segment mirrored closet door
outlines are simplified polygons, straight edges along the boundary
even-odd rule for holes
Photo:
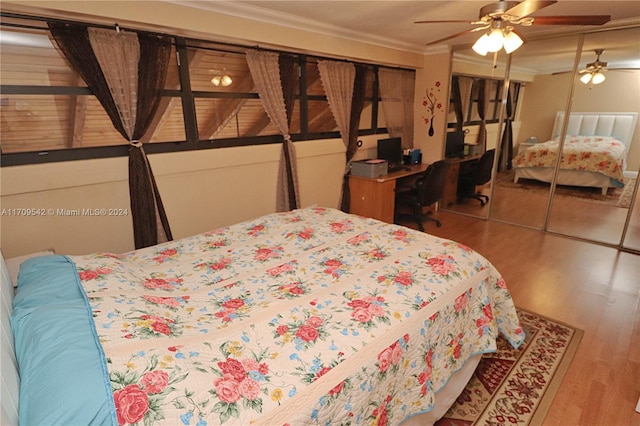
[[[560,120],[566,125],[566,136],[559,148],[562,153],[546,229],[552,232],[612,245],[620,245],[627,223],[634,223],[630,207],[640,165],[640,148],[638,122],[640,71],[629,69],[640,62],[640,29],[610,30],[585,35],[580,56],[578,72],[574,81],[569,117],[566,121],[563,113],[557,117],[554,137],[560,135]],[[626,231],[625,242],[632,244],[634,232]]]
[[[576,50],[579,40],[579,36],[567,36],[550,43],[548,40],[533,41],[525,44],[513,54],[508,72],[510,87],[518,80],[522,80],[516,111],[512,111],[512,153],[508,152],[507,144],[501,143],[509,120],[509,109],[505,104],[504,123],[497,143],[503,151],[497,166],[493,187],[491,214],[492,219],[543,230],[548,209],[553,166],[544,168],[544,176],[536,176],[537,169],[530,167],[538,160],[534,154],[537,145],[552,138],[554,122],[557,112],[565,110],[568,103],[572,81],[572,72],[557,73],[558,67],[555,57],[564,58],[566,70],[572,70]],[[532,69],[538,70],[533,76],[525,71]],[[542,58],[550,58],[547,65]],[[510,153],[511,161],[507,160]]]
[[[516,109],[510,112],[501,98],[502,118],[488,138],[486,149],[497,148],[493,179],[489,187],[490,203],[473,211],[463,204],[449,206],[449,210],[505,222],[605,244],[640,251],[640,183],[637,178],[640,171],[640,131],[638,122],[640,81],[640,27],[633,26],[620,29],[604,29],[583,35],[575,35],[527,42],[508,59],[500,58],[507,87],[518,84]],[[618,138],[624,146],[620,166],[606,156],[597,163],[592,157],[604,154],[576,151],[578,143],[590,143],[600,149],[609,140],[600,136]],[[581,169],[589,160],[612,178],[586,173],[581,177],[564,172],[563,161],[571,163],[571,167]],[[503,134],[508,120],[511,120],[512,141],[510,153],[501,152]],[[547,141],[556,141],[555,161],[542,158]],[[599,69],[604,76],[595,77]],[[471,80],[482,77],[470,75]]]
[[[488,218],[489,210],[486,199],[490,193],[490,186],[484,185],[484,181],[489,182],[494,159],[481,158],[486,151],[494,152],[499,116],[500,103],[503,85],[502,77],[504,66],[498,77],[458,74],[453,75],[451,83],[452,90],[448,121],[450,125],[445,147],[445,155],[451,162],[446,186],[451,193],[446,197],[443,208],[456,212],[477,217]],[[489,171],[483,174],[479,169]],[[478,193],[484,194],[478,198]]]
[[[640,184],[636,181],[635,191],[631,196],[631,203],[630,201],[631,209],[628,224],[624,232],[625,232],[622,247],[640,252],[640,195],[638,195]]]

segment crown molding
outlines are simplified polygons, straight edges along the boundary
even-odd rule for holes
[[[425,46],[404,42],[370,34],[366,34],[346,28],[296,16],[287,13],[279,12],[260,7],[225,0],[211,1],[187,0],[164,0],[170,3],[182,6],[211,12],[280,26],[313,33],[321,34],[374,45],[381,47],[416,53],[424,54],[427,50]]]

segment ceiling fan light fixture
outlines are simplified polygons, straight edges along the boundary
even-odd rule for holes
[[[518,34],[512,31],[508,31],[505,36],[503,42],[504,48],[506,53],[509,54],[518,49],[523,44],[523,40],[518,36]]]
[[[592,77],[592,74],[590,73],[585,73],[580,79],[581,82],[585,84],[587,84],[591,81]]]
[[[487,46],[489,35],[485,34],[479,38],[474,44],[472,47],[473,50],[480,55],[484,56],[488,53],[488,49]]]
[[[482,35],[475,43],[472,48],[475,52],[483,56],[484,56],[489,52],[493,53],[498,51],[503,48],[508,55],[520,47],[523,43],[523,41],[516,32],[512,31],[512,27],[502,28],[498,27],[494,27],[491,31]]]
[[[231,77],[228,75],[223,75],[221,81],[221,85],[224,86],[229,86],[232,82],[233,81]]]
[[[233,81],[231,77],[229,75],[225,74],[215,74],[211,80],[211,83],[215,86],[221,86],[225,87],[231,85]]]
[[[503,46],[504,39],[503,30],[498,28],[494,28],[488,36],[485,42],[486,44],[486,48],[488,52],[496,52],[500,50]]]
[[[604,74],[599,71],[592,75],[591,82],[594,84],[599,84],[605,81],[606,78]]]

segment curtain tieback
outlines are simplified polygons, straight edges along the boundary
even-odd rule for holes
[[[130,145],[135,147],[140,148],[143,146],[143,143],[138,140],[133,140],[129,141]]]

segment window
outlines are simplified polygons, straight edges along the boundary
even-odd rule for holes
[[[2,13],[0,24],[0,69],[1,97],[0,102],[3,166],[30,163],[126,155],[127,142],[114,128],[103,108],[87,87],[81,77],[74,72],[52,43],[45,19]],[[246,47],[211,41],[176,38],[162,101],[152,125],[142,140],[148,153],[280,142],[281,137],[264,110],[254,86],[245,56]],[[290,132],[294,140],[339,137],[337,126],[328,104],[317,66],[318,58],[292,53],[298,64],[298,82]],[[377,92],[376,76],[379,65],[367,65],[367,88],[365,104],[360,123],[360,134],[386,133]]]
[[[454,75],[460,82],[463,111],[463,126],[479,125],[481,121],[480,115],[478,111],[478,107],[480,96],[477,84],[472,84],[482,78],[474,77],[458,75]],[[502,102],[503,80],[491,79],[485,79],[488,86],[487,93],[489,94],[488,107],[485,112],[485,121],[488,123],[495,123],[499,122],[500,106]],[[510,89],[514,103],[511,107],[516,110],[522,83],[511,81]],[[454,108],[453,93],[450,98],[448,117],[448,128],[455,128],[457,122]]]
[[[126,145],[127,141],[114,129],[106,113],[96,98],[90,93],[81,77],[73,71],[51,42],[45,24],[41,22],[27,28],[5,26],[3,21],[1,44],[1,71],[2,93],[0,103],[2,140],[1,147],[3,154],[22,152],[94,147],[109,145]],[[182,118],[180,98],[166,98],[158,112],[158,116],[145,142],[162,142],[185,139]],[[171,88],[177,84],[177,64],[173,63],[166,84]],[[14,24],[19,20],[8,20]]]

